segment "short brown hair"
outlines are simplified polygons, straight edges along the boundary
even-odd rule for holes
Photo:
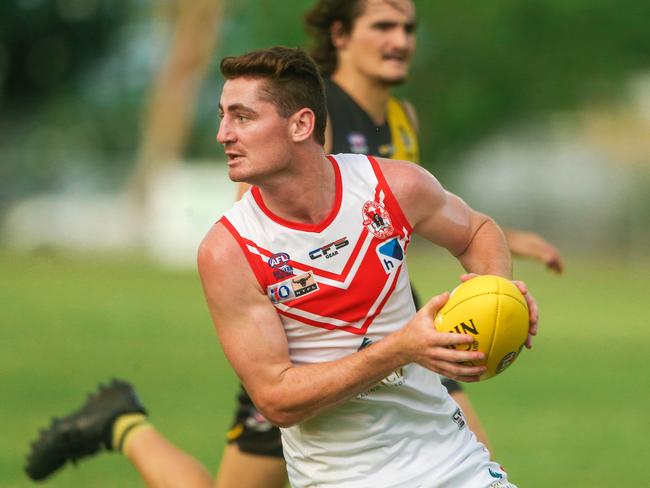
[[[366,0],[319,0],[316,4],[305,16],[306,29],[311,38],[313,46],[309,52],[319,66],[323,76],[328,77],[332,75],[337,66],[337,48],[332,44],[331,27],[336,22],[340,22],[345,33],[350,33],[357,18],[364,14]]]
[[[308,108],[315,113],[315,127],[313,133],[315,139],[320,145],[324,144],[327,113],[323,81],[319,73],[319,69],[312,58],[304,50],[297,48],[277,47],[253,51],[239,56],[226,57],[221,61],[220,68],[221,72],[225,79],[230,80],[242,77],[267,80],[263,95],[264,99],[274,104],[281,116],[286,118],[303,108]]]

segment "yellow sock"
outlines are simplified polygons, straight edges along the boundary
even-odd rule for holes
[[[113,424],[112,439],[112,448],[123,453],[126,451],[127,442],[132,438],[134,433],[144,428],[153,428],[144,414],[140,413],[128,413],[119,416]]]

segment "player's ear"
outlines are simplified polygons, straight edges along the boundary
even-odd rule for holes
[[[347,43],[349,37],[349,33],[345,29],[341,21],[336,21],[331,24],[330,30],[330,35],[331,41],[334,47],[338,49],[344,48]]]
[[[295,142],[301,142],[312,136],[315,126],[315,114],[310,108],[302,108],[296,112],[290,117],[289,130],[289,137]]]

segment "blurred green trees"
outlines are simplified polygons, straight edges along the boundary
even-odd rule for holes
[[[424,161],[439,165],[449,164],[474,142],[499,128],[573,106],[589,98],[616,96],[624,78],[650,68],[650,2],[639,0],[505,0],[498,2],[459,0],[452,2],[415,0],[418,10],[418,48],[410,81],[398,91],[412,100],[419,111]],[[160,6],[173,4],[173,0],[2,0],[0,6],[0,201],[43,188],[63,188],[84,179],[93,182],[97,171],[106,185],[119,185],[132,166],[140,129],[141,112],[153,71],[158,68],[168,43],[169,17],[152,15]],[[301,24],[303,14],[312,4],[311,0],[246,0],[226,2],[226,14],[210,74],[203,84],[188,152],[191,157],[214,158],[221,154],[213,141],[217,125],[216,108],[220,84],[217,68],[221,56],[277,44],[293,46],[308,44]]]
[[[634,73],[650,69],[650,3],[639,0],[508,0],[497,2],[482,2],[470,0],[457,0],[453,2],[419,2],[420,24],[419,48],[408,93],[419,109],[425,136],[423,144],[425,156],[435,160],[452,158],[476,140],[505,124],[515,123],[553,111],[570,108],[587,99],[616,96],[623,80]]]

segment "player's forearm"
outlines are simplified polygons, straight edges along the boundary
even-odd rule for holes
[[[480,213],[476,225],[476,229],[470,242],[466,249],[457,257],[466,271],[479,274],[492,274],[502,276],[508,278],[512,278],[512,266],[511,255],[506,240],[502,231],[498,225],[490,218]]]
[[[303,421],[326,409],[341,403],[368,389],[402,366],[410,362],[402,352],[399,343],[399,331],[366,348],[339,360],[309,365],[294,366],[283,371],[277,383],[263,387],[256,391],[249,390],[258,408],[269,421],[282,427],[287,427]]]

